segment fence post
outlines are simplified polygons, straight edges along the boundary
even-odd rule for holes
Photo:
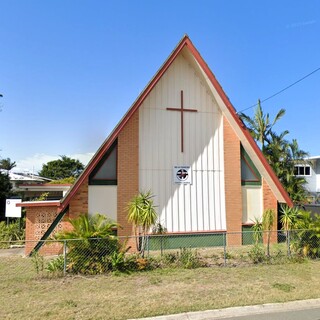
[[[288,253],[288,257],[292,256],[291,255],[290,242],[290,230],[288,230],[287,237],[287,243],[288,249],[287,247]]]
[[[64,267],[63,274],[65,277],[66,273],[66,267],[67,261],[66,246],[66,240],[64,240],[63,243],[63,251],[64,263]]]
[[[224,266],[226,266],[226,255],[227,257],[226,252],[226,233],[223,233],[223,238],[224,252]]]

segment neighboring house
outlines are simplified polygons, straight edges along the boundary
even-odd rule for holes
[[[7,173],[9,176],[13,191],[21,195],[24,201],[31,201],[41,196],[42,194],[47,193],[47,200],[60,200],[66,193],[69,189],[71,185],[69,184],[50,184],[51,179],[39,176],[39,175],[28,172],[23,172],[11,170],[9,173],[7,170],[2,170],[2,172]]]
[[[319,204],[320,202],[320,156],[313,156],[315,157],[310,157],[306,159],[309,163],[310,164],[296,165],[295,168],[295,175],[301,177],[305,178],[306,182],[305,186],[306,190],[310,193],[311,197],[313,203]]]
[[[141,190],[151,190],[154,195],[160,222],[172,235],[238,232],[237,236],[227,236],[228,245],[241,245],[241,231],[256,217],[260,219],[264,210],[269,209],[277,211],[278,203],[292,204],[291,200],[241,120],[215,77],[188,37],[186,35],[180,42],[93,157],[73,186],[61,201],[52,202],[26,202],[21,205],[27,208],[27,225],[26,234],[27,240],[35,240],[46,239],[53,232],[68,227],[67,218],[73,219],[84,213],[92,214],[98,212],[107,215],[121,225],[118,231],[119,236],[132,236],[132,227],[127,220],[127,203]],[[33,249],[31,241],[26,248],[27,253]],[[45,250],[54,251],[49,245]]]

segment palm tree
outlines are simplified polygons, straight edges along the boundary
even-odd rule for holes
[[[141,232],[142,236],[142,242],[140,252],[144,257],[144,253],[145,245],[146,235],[152,226],[156,223],[157,219],[157,214],[153,202],[152,198],[154,197],[150,190],[146,192],[141,192],[137,195],[132,198],[128,205],[128,222],[132,223],[133,227],[133,232],[135,236],[136,240],[136,247],[139,248],[138,240],[138,236]]]
[[[275,216],[275,213],[273,209],[268,209],[263,212],[262,224],[263,230],[267,232],[267,256],[270,257],[270,244],[271,234]]]
[[[260,143],[262,152],[264,151],[266,142],[268,145],[270,142],[270,134],[272,133],[272,129],[275,124],[285,113],[285,109],[281,109],[277,114],[271,123],[269,113],[265,114],[263,112],[260,99],[259,99],[253,118],[250,117],[242,113],[239,114],[240,117],[246,124],[250,133],[255,140]]]
[[[286,130],[278,135],[273,130],[274,125],[285,113],[284,109],[280,110],[272,122],[270,120],[269,114],[264,114],[262,109],[260,100],[258,100],[258,104],[253,118],[252,118],[240,112],[241,119],[246,123],[250,132],[253,137],[261,146],[262,152],[293,201],[296,203],[302,203],[306,201],[307,195],[304,185],[306,182],[304,178],[295,176],[294,171],[295,164],[308,164],[305,159],[308,155],[308,153],[300,149],[297,140],[293,138],[292,143],[285,139],[287,134],[290,133]]]
[[[0,169],[7,170],[7,172],[11,171],[15,166],[16,168],[16,162],[12,162],[10,158],[5,158],[7,159],[1,159],[0,162]]]
[[[290,248],[290,230],[292,230],[294,226],[299,215],[299,209],[296,207],[291,208],[286,205],[281,205],[280,207],[282,214],[280,218],[280,222],[282,225],[282,230],[284,230],[286,234],[286,238],[288,257],[291,253]]]

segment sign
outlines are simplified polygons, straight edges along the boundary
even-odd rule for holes
[[[16,207],[17,202],[18,203],[20,203],[23,201],[20,199],[6,199],[6,206],[5,215],[6,217],[17,218],[21,218],[21,207]]]
[[[191,166],[174,166],[173,172],[174,178],[174,183],[181,184],[192,184],[192,173]]]

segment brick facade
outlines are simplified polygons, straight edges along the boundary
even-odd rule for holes
[[[71,219],[77,218],[80,214],[87,214],[88,212],[88,178],[84,180],[77,192],[70,202],[69,207],[68,217]]]
[[[277,231],[277,217],[278,219],[277,213],[278,203],[276,197],[267,183],[264,179],[262,179],[263,195],[263,211],[270,209],[274,210],[275,214],[273,228],[271,229],[275,232],[272,232],[271,238],[271,242],[275,243],[276,241],[277,243],[277,233],[274,231]]]
[[[48,207],[44,202],[43,206],[31,207],[26,207],[26,240],[25,253],[26,255],[30,254],[32,250],[47,230],[54,220],[58,214],[57,207]],[[42,247],[40,250],[40,253],[46,255],[51,255],[58,254],[62,252],[62,248],[61,244],[57,243],[52,243]],[[53,231],[52,235],[57,232],[63,230],[64,228],[65,221],[61,221]]]
[[[242,200],[241,177],[241,163],[240,140],[226,118],[223,118],[224,146],[224,159],[225,181],[225,191],[226,213],[227,232],[242,232]],[[227,240],[229,245],[240,245],[242,240],[240,235],[230,235]]]
[[[118,236],[125,236],[132,235],[132,225],[127,222],[127,216],[128,212],[127,207],[129,202],[135,194],[136,195],[139,191],[139,111],[136,111],[119,134],[118,139],[118,176],[117,197],[118,223],[122,226],[118,230]]]

